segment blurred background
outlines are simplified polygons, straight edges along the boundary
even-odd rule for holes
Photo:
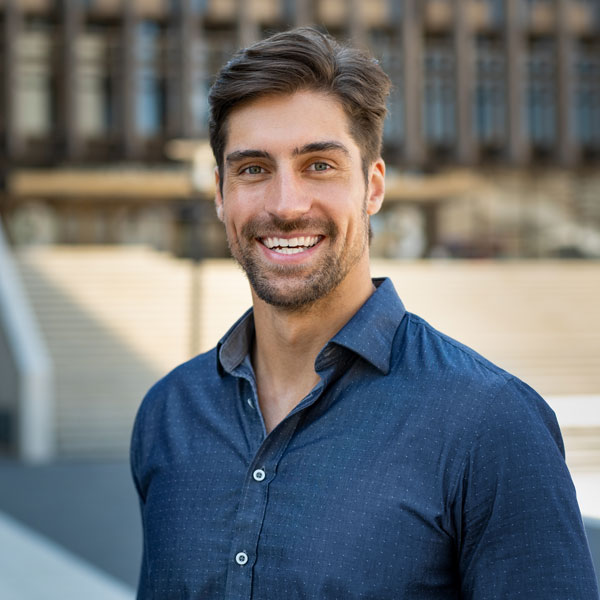
[[[243,274],[229,261],[225,235],[213,208],[213,159],[207,143],[207,93],[216,72],[238,47],[294,25],[316,24],[337,37],[371,50],[394,83],[385,129],[384,157],[388,166],[386,203],[373,222],[373,274],[391,276],[408,308],[524,379],[544,395],[559,417],[592,549],[600,555],[600,0],[0,0],[0,596],[8,598],[104,598],[130,598],[139,566],[141,538],[135,494],[128,474],[127,451],[134,414],[148,386],[180,362],[211,347],[251,302]],[[38,588],[29,576],[33,564],[54,583]]]

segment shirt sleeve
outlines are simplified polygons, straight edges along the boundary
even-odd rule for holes
[[[141,433],[143,418],[143,404],[136,417],[132,434],[130,449],[130,466],[133,481],[138,497],[142,522],[142,531],[144,532],[143,547],[141,561],[141,565],[137,589],[136,600],[147,600],[152,598],[152,592],[150,586],[150,580],[147,562],[146,541],[145,533],[146,529],[143,522],[145,514],[144,508],[145,500],[141,482],[142,478],[142,467],[140,463],[141,446],[143,442]]]
[[[536,392],[518,380],[510,379],[483,412],[470,452],[465,461],[454,504],[462,598],[476,600],[526,598],[530,600],[599,600],[594,571],[573,484],[564,459],[564,448],[559,428],[553,412]]]

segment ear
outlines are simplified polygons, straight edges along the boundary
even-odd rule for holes
[[[372,163],[369,169],[369,174],[367,192],[367,213],[370,215],[376,214],[380,209],[384,199],[385,191],[385,164],[382,158],[380,158]]]
[[[222,223],[224,220],[224,216],[223,201],[221,189],[220,184],[220,179],[219,170],[216,166],[214,170],[215,180],[215,205],[218,218]]]

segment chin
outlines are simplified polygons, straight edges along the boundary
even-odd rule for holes
[[[320,270],[315,274],[305,279],[289,282],[276,282],[263,276],[256,276],[252,273],[247,272],[250,283],[255,293],[261,300],[270,305],[287,311],[300,311],[308,309],[317,302],[330,295],[338,286],[344,278],[345,273]]]

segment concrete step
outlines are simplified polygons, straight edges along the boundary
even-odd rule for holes
[[[109,450],[126,455],[132,418],[144,393],[159,377],[194,354],[211,348],[252,301],[244,274],[231,260],[208,260],[197,266],[148,249],[129,247],[103,248],[53,247],[19,251],[18,258],[27,289],[54,361],[57,394],[56,427],[59,447],[66,456],[102,454]],[[529,383],[542,394],[600,394],[600,263],[560,261],[536,262],[417,262],[373,261],[373,274],[390,276],[407,307],[449,335],[470,346]],[[596,452],[588,434],[567,432],[573,462],[587,465]]]
[[[190,264],[147,249],[125,247],[69,248],[54,247],[23,250],[17,255],[24,281],[54,363],[56,387],[56,433],[59,455],[65,457],[126,458],[133,419],[141,399],[149,387],[168,370],[189,357],[190,313],[189,302]]]

